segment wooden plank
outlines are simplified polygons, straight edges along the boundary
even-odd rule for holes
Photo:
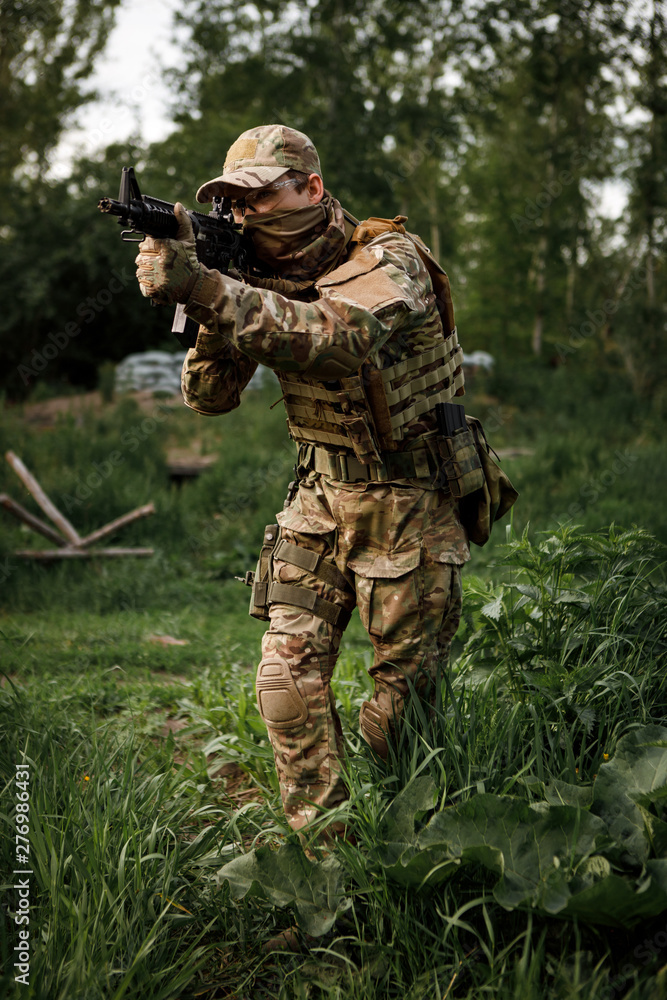
[[[33,475],[29,471],[20,459],[11,450],[6,452],[5,458],[51,521],[57,526],[70,543],[76,546],[81,546],[82,540],[78,533],[68,520],[56,507],[49,498]]]
[[[152,502],[123,515],[85,537],[81,539],[81,546],[86,547],[108,536],[120,528],[141,518],[155,513],[155,507]]]
[[[34,530],[40,533],[50,540],[54,542],[59,546],[68,546],[68,541],[50,526],[29,512],[6,494],[0,494],[0,505]]]

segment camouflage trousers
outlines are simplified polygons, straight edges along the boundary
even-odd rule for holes
[[[273,746],[285,813],[292,828],[299,831],[323,811],[341,804],[348,796],[342,773],[343,736],[330,684],[344,628],[355,605],[372,644],[375,656],[370,671],[375,691],[361,712],[362,735],[380,755],[386,752],[386,734],[400,718],[410,682],[434,675],[447,664],[450,645],[461,615],[461,564],[469,558],[468,544],[455,504],[438,492],[395,483],[341,484],[313,474],[300,482],[296,498],[278,517],[282,537],[275,550],[270,625],[264,637],[257,679],[258,704]]]

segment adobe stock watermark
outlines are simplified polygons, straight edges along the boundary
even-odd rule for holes
[[[123,268],[121,271],[113,269],[111,278],[106,287],[101,289],[93,296],[89,296],[77,305],[76,314],[82,322],[69,321],[62,329],[48,334],[47,341],[41,349],[33,348],[30,363],[17,365],[17,371],[25,385],[29,385],[31,379],[43,373],[47,366],[69,345],[72,340],[80,335],[84,327],[92,323],[99,314],[110,305],[115,296],[125,289],[127,285],[134,282],[134,275]]]
[[[383,178],[394,191],[396,186],[410,179],[422,163],[436,153],[440,143],[446,136],[446,130],[437,127],[432,129],[427,139],[416,139],[409,152],[399,153],[397,159],[397,165],[394,172],[387,170],[383,171]]]
[[[95,493],[125,462],[125,451],[133,453],[163,424],[169,419],[173,412],[172,408],[158,403],[149,414],[121,434],[121,443],[124,447],[123,451],[116,449],[112,451],[100,462],[94,461],[91,470],[79,477],[73,494],[60,493],[60,502],[68,514],[73,509],[79,507]]]
[[[658,931],[650,938],[646,938],[634,948],[633,957],[637,960],[637,964],[628,962],[619,971],[602,989],[599,995],[599,1000],[613,1000],[623,992],[640,967],[645,967],[660,957],[667,946],[667,923],[663,929]]]
[[[132,115],[132,110],[128,104],[117,103],[110,111],[106,112],[104,117],[97,121],[95,128],[87,132],[84,138],[84,142],[91,151],[108,144],[110,134],[116,134],[119,123],[121,124]],[[123,99],[138,102],[144,101],[159,85],[159,78],[150,72],[144,75],[136,86],[121,95]]]
[[[484,429],[487,434],[492,434],[501,429],[511,418],[511,411],[505,408],[501,403],[488,409],[484,417],[483,425]]]
[[[646,282],[647,274],[647,269],[645,265],[641,265],[633,271],[624,287],[621,295],[615,299],[607,299],[603,302],[602,307],[594,310],[586,310],[587,319],[577,328],[571,324],[567,330],[570,334],[567,344],[557,342],[555,346],[559,362],[564,362],[568,355],[573,354],[581,348],[584,343],[603,329],[625,301]]]
[[[228,526],[235,523],[243,514],[253,500],[279,478],[284,477],[286,472],[294,463],[294,446],[291,441],[283,443],[282,449],[289,454],[280,454],[264,467],[256,470],[249,475],[242,490],[236,493],[233,501],[222,504],[219,511],[208,521],[197,535],[189,537],[190,549],[196,555],[213,542],[220,533]]]
[[[523,216],[516,213],[511,215],[511,220],[517,232],[521,234],[527,231],[532,231],[542,226],[544,213],[565,189],[577,181],[579,176],[575,171],[597,156],[597,149],[586,153],[576,150],[570,158],[570,169],[560,170],[556,176],[549,180],[542,183],[540,191],[534,199],[526,198]]]
[[[561,515],[561,519],[581,517],[586,508],[596,504],[616,481],[619,477],[625,475],[635,464],[640,456],[631,452],[626,447],[625,451],[617,450],[612,463],[599,474],[591,477],[580,487],[578,499],[569,505],[565,514]]]
[[[18,929],[18,943],[13,949],[15,981],[28,987],[30,979],[30,914],[31,876],[33,872],[31,865],[29,837],[31,828],[30,795],[31,774],[29,765],[18,762],[15,766],[15,805],[14,826],[15,830],[14,883],[13,888],[16,893],[16,905],[14,921]]]

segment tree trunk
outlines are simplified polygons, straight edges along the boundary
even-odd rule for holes
[[[542,233],[539,238],[535,271],[536,307],[532,338],[532,352],[537,356],[541,354],[544,322],[544,292],[546,285],[546,262],[547,240],[546,234]]]

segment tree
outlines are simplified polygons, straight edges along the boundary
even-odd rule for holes
[[[664,384],[667,373],[665,354],[665,334],[667,330],[666,292],[667,218],[667,6],[663,0],[653,0],[645,5],[646,16],[638,18],[634,28],[633,67],[637,75],[637,83],[632,94],[634,107],[640,111],[639,122],[628,129],[628,143],[631,159],[627,175],[631,188],[628,210],[627,243],[637,250],[633,269],[628,276],[616,325],[625,363],[637,393],[653,395]]]
[[[25,201],[21,227],[4,234],[4,251],[0,259],[0,287],[3,291],[3,309],[0,318],[0,342],[3,346],[2,386],[14,400],[24,398],[38,383],[92,389],[97,385],[98,367],[104,360],[119,361],[128,354],[151,347],[178,349],[177,341],[170,334],[173,309],[152,307],[139,293],[135,278],[136,245],[123,242],[114,218],[100,214],[96,205],[102,194],[116,195],[122,166],[141,163],[141,150],[124,143],[109,147],[96,157],[79,163],[68,179],[41,186],[39,196]]]
[[[438,225],[448,181],[444,170],[456,157],[462,112],[444,79],[456,53],[461,2],[404,4],[394,0],[324,0],[299,6],[263,0],[240,6],[232,0],[186,0],[177,18],[192,34],[184,69],[176,81],[182,111],[176,118],[179,128],[168,144],[170,159],[191,178],[191,187],[221,170],[224,152],[241,131],[261,123],[282,122],[310,134],[319,149],[326,184],[350,211],[360,216],[409,214],[410,225],[437,243],[451,232],[451,225]],[[155,152],[159,158],[167,152],[167,143]]]
[[[532,353],[541,354],[546,334],[552,340],[563,339],[567,327],[578,322],[590,302],[581,274],[597,250],[593,247],[595,206],[590,185],[611,173],[616,129],[607,109],[616,96],[618,75],[611,70],[625,31],[623,16],[628,3],[566,0],[503,0],[480,11],[480,28],[485,44],[467,75],[472,112],[468,120],[476,135],[463,175],[470,191],[472,239],[468,248],[470,283],[468,303],[475,316],[483,338],[508,345],[508,338],[524,337],[529,327]]]
[[[11,221],[17,196],[17,183],[44,179],[50,152],[58,141],[69,115],[94,95],[83,87],[92,70],[95,58],[104,47],[120,0],[4,0],[0,6],[0,207],[3,224]]]

